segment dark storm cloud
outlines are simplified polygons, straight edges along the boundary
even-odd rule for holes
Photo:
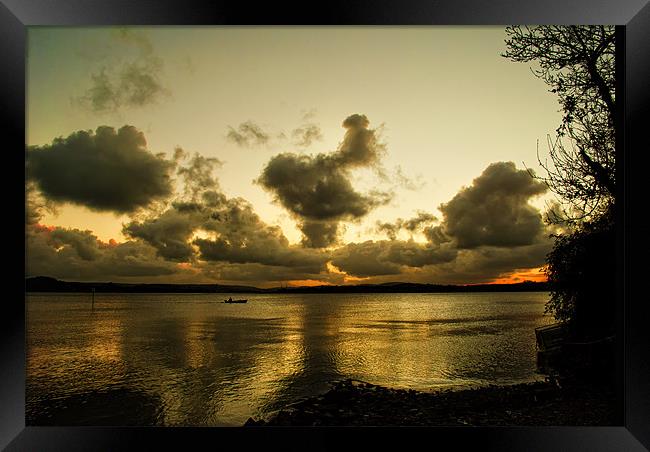
[[[169,197],[173,191],[172,183],[170,177],[175,164],[146,150],[146,141],[144,135],[133,126],[125,126],[116,131],[112,127],[99,126],[94,134],[92,131],[78,131],[65,138],[57,138],[49,145],[29,147],[27,154],[27,179],[34,183],[45,197],[57,203],[71,203],[84,206],[97,211],[111,211],[119,213],[130,213],[155,201]]]
[[[156,256],[156,249],[142,242],[132,241],[119,244],[101,242],[90,231],[35,225],[28,228],[26,244],[27,272],[30,276],[45,275],[56,278],[85,280],[92,279],[106,280],[115,277],[137,277],[175,274],[178,270],[175,265]]]
[[[240,124],[236,129],[230,126],[228,128],[229,130],[226,138],[241,147],[260,146],[268,144],[271,138],[269,133],[265,132],[260,126],[249,120]]]
[[[152,45],[148,38],[142,33],[126,29],[113,31],[112,35],[117,42],[135,50],[135,55],[126,61],[121,60],[106,62],[91,73],[90,85],[82,96],[76,99],[83,105],[98,113],[118,110],[123,107],[140,107],[155,103],[168,93],[161,80],[161,74],[163,70],[163,61],[154,54]]]
[[[498,162],[489,165],[479,177],[475,179],[470,187],[461,189],[453,199],[439,208],[444,216],[444,232],[456,240],[459,248],[474,248],[480,246],[490,246],[513,247],[533,244],[545,227],[539,211],[528,203],[530,198],[543,194],[547,189],[546,185],[534,179],[524,170],[517,170],[513,162]]]
[[[319,247],[328,246],[337,242],[337,222],[344,220],[355,220],[364,216],[372,209],[389,201],[391,197],[390,193],[372,192],[363,195],[353,189],[349,170],[356,167],[376,165],[386,148],[378,140],[375,130],[368,129],[369,121],[364,115],[355,114],[347,117],[342,126],[347,129],[344,138],[336,152],[311,156],[292,153],[282,153],[273,157],[267,164],[257,182],[274,195],[274,200],[291,212],[297,219],[305,237],[303,243],[310,246]]]

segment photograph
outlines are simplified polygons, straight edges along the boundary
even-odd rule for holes
[[[397,450],[407,447],[445,450],[639,452],[650,450],[650,374],[647,287],[647,129],[650,100],[650,6],[648,0],[508,2],[425,0],[250,4],[222,1],[0,0],[0,70],[4,156],[5,241],[0,350],[0,450],[14,451],[165,450],[237,449],[294,451]]]
[[[265,26],[29,25],[25,31],[25,426],[245,427],[249,431],[278,426],[445,426],[622,426],[625,421],[622,384],[621,218],[622,54],[624,27],[605,25]]]

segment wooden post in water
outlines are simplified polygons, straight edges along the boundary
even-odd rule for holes
[[[94,310],[95,294],[95,289],[93,286],[92,291],[92,310]]]

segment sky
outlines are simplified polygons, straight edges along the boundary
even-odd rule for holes
[[[540,269],[552,244],[543,214],[552,198],[544,184],[529,175],[527,168],[543,176],[536,154],[544,158],[546,139],[562,122],[557,99],[526,65],[505,59],[504,27],[164,27],[32,27],[28,28],[27,77],[26,226],[27,274],[86,281],[225,283],[261,286],[376,283],[398,281],[446,284],[470,284],[544,279]]]

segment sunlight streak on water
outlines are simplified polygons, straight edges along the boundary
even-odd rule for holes
[[[90,309],[88,294],[30,294],[27,298],[27,422],[36,425],[49,422],[92,423],[179,425],[240,425],[250,416],[264,416],[297,399],[327,391],[332,380],[354,378],[386,386],[430,390],[442,387],[513,383],[540,379],[535,372],[534,327],[552,322],[543,312],[548,293],[369,294],[249,295],[249,303],[241,305],[218,304],[223,294],[97,294],[94,311]],[[112,399],[132,404],[124,413],[111,405]],[[109,410],[119,410],[111,419]]]

